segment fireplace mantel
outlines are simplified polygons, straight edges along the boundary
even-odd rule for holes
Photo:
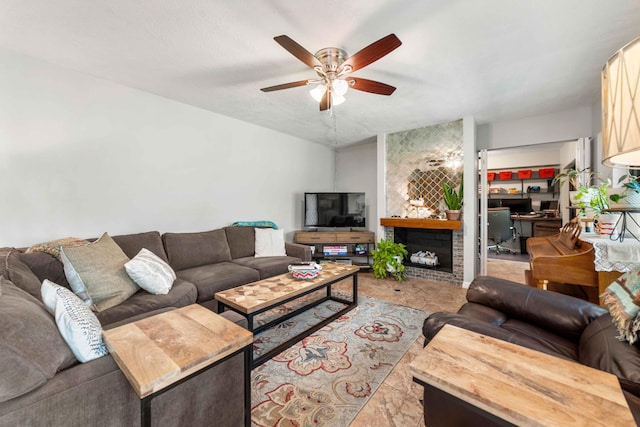
[[[462,230],[462,221],[445,220],[437,219],[427,219],[405,218],[381,218],[379,223],[383,226],[388,227],[427,229],[460,230]]]

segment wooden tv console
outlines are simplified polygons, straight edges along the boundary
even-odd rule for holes
[[[319,262],[329,260],[341,261],[348,260],[355,265],[366,268],[370,266],[371,251],[375,248],[375,233],[368,231],[314,231],[302,230],[295,232],[294,238],[294,242],[307,245],[314,246],[314,250],[313,259]],[[347,246],[346,254],[342,255],[324,255],[323,250],[324,246]],[[366,253],[360,254],[355,252],[355,245],[363,245],[366,249]]]

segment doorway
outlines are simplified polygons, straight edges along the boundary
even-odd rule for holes
[[[479,154],[479,195],[478,199],[480,248],[480,273],[508,279],[525,284],[525,272],[529,267],[526,251],[526,240],[534,235],[534,226],[542,216],[547,215],[545,207],[554,206],[559,218],[554,224],[562,225],[561,215],[564,207],[568,205],[568,194],[564,197],[560,187],[552,183],[553,177],[560,171],[568,167],[574,167],[577,158],[583,155],[577,147],[590,146],[587,138],[579,140],[553,142],[517,147],[483,150]],[[496,255],[488,251],[488,208],[497,205],[513,206],[512,225],[515,229],[515,238],[505,244],[516,254],[504,253]],[[526,206],[529,212],[519,212],[518,206]],[[580,158],[577,162],[582,162],[585,158]]]

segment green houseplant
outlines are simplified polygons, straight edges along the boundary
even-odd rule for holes
[[[454,188],[453,185],[446,182],[442,182],[443,194],[443,199],[447,209],[445,212],[447,216],[447,219],[454,220],[458,220],[460,217],[460,211],[463,205],[463,178],[462,176],[457,192]]]
[[[626,199],[626,206],[628,207],[640,205],[640,177],[628,174],[623,176],[618,180],[618,184],[622,183],[622,192],[610,194],[609,198],[612,202],[620,204],[623,199]],[[619,189],[612,189],[612,191],[616,191]]]
[[[389,240],[381,239],[376,249],[372,251],[373,265],[373,272],[375,277],[379,279],[384,279],[389,275],[393,277],[398,281],[402,281],[406,275],[405,268],[402,261],[409,254],[404,244],[394,242]]]
[[[609,198],[608,191],[611,181],[600,178],[596,172],[591,172],[586,168],[581,170],[571,169],[556,175],[551,184],[559,183],[561,187],[565,182],[569,182],[571,186],[570,191],[575,194],[570,195],[571,202],[577,206],[582,214],[586,214],[588,208],[596,214],[601,214],[604,210],[609,209]]]

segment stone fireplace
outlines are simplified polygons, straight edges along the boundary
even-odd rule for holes
[[[408,258],[404,260],[407,276],[454,284],[459,286],[463,284],[464,272],[463,234],[461,221],[425,219],[382,218],[381,223],[385,230],[385,239],[405,244],[409,253]],[[410,258],[412,253],[426,250],[437,253],[439,266],[429,266],[411,262]]]
[[[403,260],[408,276],[453,284],[462,286],[464,277],[464,243],[461,221],[444,220],[444,206],[442,184],[446,183],[456,186],[462,178],[463,128],[462,119],[452,122],[439,124],[417,129],[387,134],[385,146],[385,194],[386,218],[381,218],[381,224],[384,228],[385,239],[405,244],[409,252],[408,259]],[[430,259],[422,259],[423,262],[411,262],[411,255],[420,251],[434,252],[438,258],[438,265],[429,265]]]

